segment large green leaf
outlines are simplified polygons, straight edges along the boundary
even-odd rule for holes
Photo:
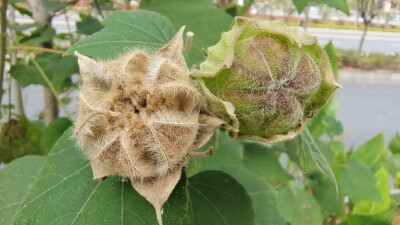
[[[70,78],[72,74],[76,74],[79,72],[79,68],[77,62],[75,58],[71,56],[64,57],[57,54],[44,53],[39,55],[35,59],[51,82],[56,90],[56,91],[60,92],[66,88],[73,86]],[[48,87],[47,83],[39,71],[31,61],[28,65],[18,64],[11,67],[10,72],[11,76],[18,81],[23,87],[33,84],[37,84],[42,85]]]
[[[164,46],[175,35],[175,30],[171,22],[166,18],[157,13],[143,10],[139,11],[117,11],[108,16],[104,21],[105,28],[98,32],[75,44],[68,49],[65,54],[70,55],[77,51],[82,54],[95,59],[109,60],[110,58],[114,58],[127,51],[135,48],[158,49]]]
[[[377,181],[370,169],[361,162],[355,158],[349,157],[347,160],[346,165],[343,166],[340,171],[340,189],[343,194],[348,196],[356,205],[363,200],[369,200],[378,202],[382,201],[379,190],[377,186]]]
[[[389,146],[388,146],[390,150],[393,154],[400,154],[400,133],[396,133],[395,137],[393,138],[389,144]]]
[[[187,57],[188,65],[198,64],[204,60],[204,56],[201,50],[213,45],[219,41],[222,32],[227,30],[234,19],[222,9],[215,5],[212,0],[142,0],[140,6],[141,8],[155,11],[169,18],[173,23],[176,29],[184,25],[186,26],[186,30],[194,32],[194,36],[190,51]]]
[[[252,172],[242,167],[236,166],[228,166],[220,169],[224,172],[230,175],[238,181],[244,187],[251,198],[255,216],[256,225],[265,225],[269,224],[278,225],[284,225],[286,224],[284,220],[277,210],[276,208],[277,200],[277,192],[272,185],[265,181],[261,178]]]
[[[75,146],[75,141],[71,139],[72,134],[72,130],[68,129],[56,143],[48,156],[46,163],[34,183],[32,188],[28,193],[22,202],[17,214],[13,221],[14,224],[100,224],[150,224],[152,225],[157,223],[154,209],[150,203],[149,203],[133,189],[129,182],[122,182],[120,178],[115,177],[109,178],[105,181],[93,180],[92,171],[89,163]],[[180,224],[183,217],[186,213],[187,207],[186,192],[182,190],[186,182],[184,178],[178,185],[163,208],[163,219],[165,224]]]
[[[384,133],[382,132],[377,135],[369,140],[356,150],[352,155],[354,157],[360,160],[361,161],[370,168],[373,169],[377,167],[380,168],[380,163],[384,158],[386,154],[384,139]]]
[[[188,180],[188,190],[190,199],[188,220],[186,224],[207,225],[250,225],[255,224],[252,203],[249,196],[243,187],[234,179],[230,176],[220,171],[207,171],[195,175]]]
[[[292,178],[282,168],[274,151],[262,145],[254,143],[242,143],[236,140],[231,139],[226,133],[218,130],[215,134],[214,139],[215,148],[211,157],[205,158],[196,158],[191,161],[187,169],[188,174],[192,175],[200,171],[215,170],[220,170],[228,174],[237,180],[241,184],[242,184],[251,198],[255,214],[255,219],[257,224],[270,224],[283,225],[284,221],[277,212],[276,207],[276,192],[268,181],[280,173],[284,177],[274,180],[281,182]],[[246,166],[254,161],[254,165],[247,167]],[[255,151],[247,155],[247,151],[254,151]],[[247,146],[245,152],[243,146]],[[252,149],[253,145],[256,149]],[[275,171],[277,174],[273,174]]]
[[[282,168],[282,167],[279,161],[279,153],[276,149],[270,148],[263,144],[251,142],[239,142],[241,141],[231,139],[226,132],[216,131],[214,138],[215,144],[212,157],[204,158],[196,158],[190,162],[187,170],[189,176],[199,171],[214,170],[220,170],[222,167],[234,165],[243,167],[253,172],[261,178],[274,185],[283,183],[293,178]]]
[[[43,166],[45,162],[45,158],[38,156],[25,156],[25,157],[17,159],[13,161],[8,165],[4,169],[0,170],[0,224],[7,225],[11,223],[23,199],[26,194],[30,189],[36,177],[40,170]]]
[[[57,140],[64,132],[66,130],[72,125],[72,121],[70,119],[66,118],[56,118],[44,129],[41,138],[40,142],[44,149],[48,152],[50,151],[54,144]]]
[[[287,187],[279,190],[278,201],[278,209],[279,213],[283,216],[286,221],[292,225],[301,225],[322,224],[323,220],[321,209],[316,200],[303,189],[301,188],[293,187],[291,188]]]
[[[323,173],[334,186],[336,191],[337,194],[338,192],[338,188],[335,176],[330,166],[325,157],[316,143],[314,139],[311,135],[308,129],[306,128],[301,135],[303,160],[307,161],[307,160],[311,159],[319,170]]]
[[[190,161],[188,165],[186,170],[188,177],[189,177],[199,172],[210,170],[218,170],[222,167],[230,165],[236,165],[243,166],[243,146],[241,142],[236,140],[231,139],[226,133],[219,130],[217,130],[214,135],[213,140],[207,145],[203,147],[208,148],[210,144],[214,144],[214,148],[213,150],[212,157],[202,158],[195,158]]]
[[[275,149],[268,147],[264,144],[253,142],[243,142],[244,148],[244,156],[243,161],[246,168],[252,171],[257,174],[265,180],[275,185],[276,184],[283,183],[287,181],[292,179],[291,175],[287,171],[283,169],[279,160],[280,152]]]

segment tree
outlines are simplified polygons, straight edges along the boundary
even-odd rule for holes
[[[362,35],[358,49],[358,52],[361,53],[365,40],[369,25],[371,24],[371,22],[378,12],[377,5],[375,0],[357,0],[357,9],[360,16],[362,18],[364,27]]]

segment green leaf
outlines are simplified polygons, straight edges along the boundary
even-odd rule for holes
[[[40,170],[43,166],[45,162],[45,158],[38,156],[25,156],[25,157],[17,159],[13,161],[8,165],[0,171],[0,224],[11,224],[12,221],[24,197],[31,187],[36,177]]]
[[[273,184],[273,185],[280,184],[292,179],[292,178],[282,167],[279,161],[279,153],[276,149],[270,148],[262,144],[246,142],[242,142],[232,139],[224,132],[216,131],[214,139],[216,139],[212,157],[204,158],[194,158],[189,164],[187,171],[189,176],[201,171],[212,170],[220,170],[222,167],[234,165],[243,167],[258,175],[262,179]]]
[[[295,187],[291,188],[286,187],[280,190],[278,197],[277,206],[279,213],[283,216],[286,221],[292,225],[301,225],[322,224],[323,220],[321,209],[316,200],[303,189]]]
[[[82,34],[89,35],[90,35],[103,29],[103,25],[100,22],[100,21],[90,15],[86,17],[81,21],[76,22],[76,24],[77,32]]]
[[[346,164],[340,170],[340,190],[344,195],[348,195],[352,202],[353,202],[357,205],[363,200],[369,200],[378,202],[382,201],[379,190],[377,186],[377,181],[370,169],[357,159],[352,157],[348,157]]]
[[[70,119],[66,118],[56,118],[44,129],[41,138],[40,143],[48,153],[50,151],[52,147],[59,137],[61,137],[65,130],[66,130],[72,125],[72,121]]]
[[[377,214],[384,212],[390,208],[391,204],[390,187],[390,183],[388,173],[385,168],[381,168],[375,173],[375,177],[378,181],[378,187],[382,201],[383,202],[379,202],[368,200],[362,200],[358,205],[353,208],[353,213],[366,214],[372,215]]]
[[[230,176],[220,171],[207,171],[195,175],[188,180],[188,190],[190,198],[189,212],[191,212],[187,219],[191,221],[186,224],[209,225],[250,225],[255,224],[254,219],[254,214],[251,201],[243,186]]]
[[[129,182],[122,182],[121,178],[111,177],[104,181],[94,180],[89,162],[84,158],[81,152],[76,147],[75,141],[71,139],[72,133],[72,129],[68,129],[56,143],[48,156],[46,163],[34,183],[33,186],[23,200],[16,216],[13,221],[13,224],[29,224],[33,225],[52,224],[105,224],[109,225],[116,224],[157,224],[154,208],[149,203],[133,189]],[[164,213],[163,218],[165,224],[181,224],[181,221],[187,210],[186,192],[181,190],[185,185],[185,178],[178,185],[163,208]]]
[[[308,129],[306,128],[301,135],[302,145],[302,152],[304,155],[304,159],[307,160],[307,158],[311,158],[311,159],[319,170],[323,173],[334,186],[337,194],[338,192],[338,187],[335,176],[334,175],[330,166],[325,157],[316,143],[314,139],[311,135]]]
[[[249,195],[252,201],[255,217],[256,225],[272,224],[275,225],[284,225],[286,224],[284,220],[277,210],[276,206],[277,202],[276,203],[278,194],[271,184],[265,181],[261,178],[252,172],[242,167],[236,166],[229,166],[221,168],[221,170],[226,173],[230,175],[234,178],[241,184],[242,184],[246,191]]]
[[[56,35],[56,32],[54,28],[47,24],[41,24],[33,31],[32,31],[30,35],[22,37],[19,41],[21,44],[36,45],[40,45],[45,42],[51,41]]]
[[[236,165],[243,166],[243,146],[241,142],[230,138],[227,133],[217,130],[214,135],[214,147],[212,157],[202,158],[195,158],[190,161],[188,165],[186,170],[189,177],[199,172],[210,170],[218,170],[222,167],[229,165]],[[203,147],[209,147],[208,145]]]
[[[400,133],[396,133],[395,137],[393,138],[389,144],[389,146],[388,146],[390,150],[393,154],[400,154]]]
[[[110,58],[114,58],[127,51],[135,48],[158,49],[164,46],[175,35],[175,30],[171,22],[166,18],[156,13],[144,10],[138,11],[132,11],[117,11],[108,16],[104,21],[105,28],[98,32],[71,46],[65,53],[66,55],[70,55],[77,51],[82,54],[95,59],[109,60]]]
[[[388,159],[387,159],[385,167],[390,174],[393,178],[396,178],[397,174],[400,174],[400,156],[399,154],[395,154],[397,155],[394,155]]]
[[[253,142],[244,142],[244,156],[243,161],[246,168],[255,173],[261,177],[266,181],[270,182],[273,185],[286,182],[292,179],[291,175],[287,171],[283,169],[279,160],[280,152],[273,148],[269,148],[264,144]]]
[[[58,11],[65,8],[75,2],[73,1],[46,1],[45,0],[44,5],[49,11],[54,11],[52,12]]]
[[[204,56],[202,50],[218,42],[221,36],[221,33],[229,28],[233,20],[234,19],[210,0],[151,0],[142,0],[140,6],[141,8],[155,11],[169,18],[173,23],[176,29],[184,25],[186,26],[186,31],[190,31],[194,32],[193,40],[189,54],[187,57],[187,62],[190,68],[194,64],[198,64],[204,60]]]
[[[329,58],[329,60],[331,64],[335,77],[336,81],[338,78],[338,67],[336,53],[332,41],[328,41],[330,42],[326,45],[325,45],[324,49],[327,54]]]
[[[311,176],[309,176],[313,179],[312,190],[313,195],[325,213],[325,215],[331,215],[333,214],[341,216],[345,216],[345,209],[344,196],[341,195],[337,196],[335,189],[327,179],[321,174],[321,173],[317,172]]]
[[[309,2],[309,0],[292,0],[292,1],[296,8],[299,14],[302,12],[303,12],[303,11],[308,4]]]
[[[316,3],[321,4],[326,4],[328,6],[341,11],[348,15],[350,14],[349,10],[349,6],[348,5],[347,0],[315,0]],[[294,0],[292,1],[297,1],[295,0]]]
[[[370,168],[373,169],[377,167],[380,167],[380,161],[385,157],[386,153],[384,139],[384,133],[382,132],[377,135],[369,140],[357,149],[352,155],[354,157],[360,160],[361,161]]]
[[[67,88],[72,87],[73,85],[70,79],[71,75],[79,73],[79,68],[75,57],[69,56],[64,57],[57,54],[44,53],[37,56],[36,60],[41,67],[52,83],[56,91],[60,92]],[[32,84],[37,84],[49,87],[38,70],[31,61],[28,65],[18,64],[11,67],[10,72],[11,76],[18,81],[21,85],[25,87]]]

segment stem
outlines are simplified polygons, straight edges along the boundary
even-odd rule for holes
[[[8,46],[7,49],[8,50],[14,51],[19,50],[26,50],[39,51],[63,55],[64,53],[63,51],[54,49],[46,48],[42,47],[28,46],[19,45],[17,46]]]
[[[97,11],[97,13],[102,17],[100,18],[104,19],[104,16],[99,5],[98,0],[93,0],[93,2]]]
[[[71,116],[67,110],[65,106],[62,102],[58,96],[58,95],[52,83],[46,74],[43,70],[42,68],[33,57],[29,55],[30,60],[32,61],[34,65],[41,75],[49,87],[52,93],[56,99],[58,103],[64,112],[67,117],[71,119]]]
[[[7,0],[2,0],[1,5],[1,37],[0,56],[0,107],[3,93],[3,82],[4,76],[3,78],[5,68],[6,52],[6,20],[7,4],[8,4]],[[1,116],[1,108],[0,110],[0,118]]]

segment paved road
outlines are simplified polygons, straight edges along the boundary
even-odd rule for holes
[[[347,147],[360,145],[380,132],[385,131],[385,142],[389,143],[394,136],[396,132],[400,132],[400,75],[378,74],[374,75],[365,73],[364,76],[372,75],[367,79],[353,79],[363,74],[359,73],[352,76],[351,72],[347,71],[341,71],[342,76],[340,76],[339,83],[344,87],[336,92],[335,98],[338,102],[339,106],[338,113],[338,118],[342,123],[344,127],[344,141]],[[379,78],[384,77],[385,79]]]
[[[331,39],[335,47],[349,49],[353,49],[357,50],[361,39],[362,31],[350,30],[331,29],[313,28],[308,28],[307,32],[316,36],[322,46],[328,43]],[[400,33],[388,32],[384,32],[368,31],[364,44],[363,49],[366,52],[382,52],[392,54],[396,53],[400,53]]]

